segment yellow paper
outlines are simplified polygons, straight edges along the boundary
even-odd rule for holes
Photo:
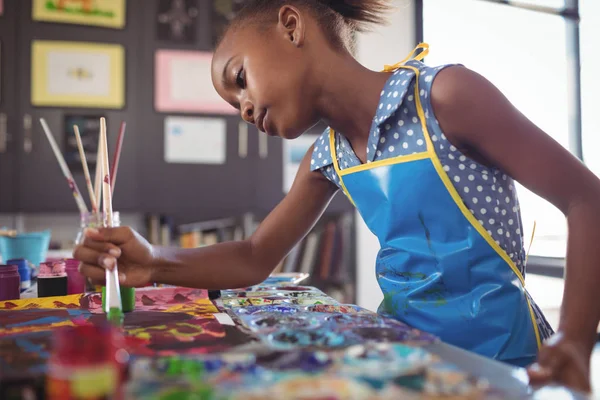
[[[100,26],[121,29],[125,26],[125,0],[33,0],[32,15],[33,20],[49,21],[53,22]]]
[[[124,86],[124,48],[119,45],[79,42],[45,41],[34,41],[32,45],[31,94],[31,101],[34,106],[62,106],[94,108],[109,108],[118,109],[123,108],[125,99]]]

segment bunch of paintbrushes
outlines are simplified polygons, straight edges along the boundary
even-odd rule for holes
[[[103,225],[107,227],[113,227],[112,197],[126,124],[122,122],[112,166],[112,173],[109,167],[106,122],[105,118],[100,118],[100,134],[98,146],[95,180],[95,186],[93,188],[83,145],[78,127],[74,125],[74,129],[88,192],[90,197],[92,212],[97,215],[103,214],[104,218]],[[106,270],[106,286],[105,311],[108,315],[108,320],[121,326],[123,317],[117,264],[111,271]],[[81,214],[88,213],[88,209],[59,148],[45,120],[41,118],[40,122],[51,146],[63,174],[66,178]],[[102,213],[98,210],[102,204]]]

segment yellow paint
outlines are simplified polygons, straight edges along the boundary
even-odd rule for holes
[[[12,335],[30,333],[51,330],[55,328],[77,326],[72,320],[66,320],[64,321],[48,324],[30,325],[20,326],[9,328],[2,328],[0,331],[0,336],[8,336]]]
[[[81,0],[33,0],[32,13],[32,19],[36,20],[63,23],[100,26],[105,27],[121,29],[125,27],[125,0],[95,0],[91,1],[91,10],[88,12],[84,11],[86,6],[85,1]],[[46,4],[53,4],[50,8]],[[60,8],[61,2],[64,7]]]
[[[81,294],[73,294],[73,295],[50,297],[36,298],[4,301],[0,302],[0,310],[4,309],[9,310],[38,309],[47,309],[68,308],[66,307],[58,307],[55,302],[64,304],[68,306],[73,306],[70,308],[80,308],[80,300],[83,295]]]
[[[118,109],[123,108],[125,101],[125,60],[124,49],[121,45],[79,42],[53,41],[33,41],[31,51],[31,101],[34,106],[57,106]],[[81,68],[76,64],[64,71],[57,68],[54,72],[48,62],[48,56],[53,53],[73,54],[83,59],[88,55],[94,55],[101,54],[109,57],[109,86],[107,96],[65,93],[50,93],[49,84],[51,79],[68,79],[64,77],[51,76],[54,73],[64,73],[73,78],[72,71]],[[94,71],[86,71],[86,76],[92,76]]]
[[[200,299],[188,304],[179,304],[166,309],[165,312],[172,312],[187,313],[192,315],[203,314],[207,314],[218,313],[218,310],[211,301],[210,299]]]

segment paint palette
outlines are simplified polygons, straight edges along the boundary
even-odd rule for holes
[[[266,338],[267,343],[275,348],[282,349],[307,348],[337,348],[351,345],[356,343],[356,339],[341,333],[332,331],[327,329],[320,328],[318,329],[304,329],[300,330],[284,329],[268,335]]]
[[[273,351],[257,355],[248,354],[224,355],[220,363],[214,358],[178,360],[172,357],[165,361],[160,359],[136,360],[132,366],[132,379],[127,385],[126,398],[170,399],[174,398],[247,399],[369,399],[373,400],[453,398],[488,399],[487,394],[498,394],[499,390],[492,390],[486,382],[463,373],[452,365],[446,364],[422,348],[393,344],[357,344],[339,351],[309,351],[303,350]]]
[[[373,313],[370,311],[355,305],[341,304],[336,305],[332,304],[318,304],[307,307],[307,311],[313,312],[332,313],[352,314],[357,313]]]
[[[246,325],[253,331],[259,333],[267,333],[279,330],[283,327],[290,329],[303,329],[316,328],[322,325],[324,322],[323,318],[308,313],[300,314],[287,314],[281,315],[278,313],[261,313],[261,314],[249,317],[243,319]]]
[[[383,387],[385,382],[399,377],[408,376],[412,376],[424,372],[426,368],[432,365],[436,359],[433,356],[421,348],[411,347],[399,344],[392,345],[384,343],[368,343],[350,347],[346,351],[343,358],[343,365],[341,368],[341,373],[352,377],[356,379],[365,380],[372,386]]]
[[[292,314],[303,312],[307,312],[307,308],[305,307],[293,305],[265,305],[263,306],[253,306],[233,308],[232,311],[235,315],[241,316],[246,315],[255,315],[265,313]]]

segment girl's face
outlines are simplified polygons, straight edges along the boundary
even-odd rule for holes
[[[270,135],[290,139],[296,138],[317,123],[320,119],[315,107],[318,92],[314,84],[313,63],[310,52],[305,45],[306,20],[294,7],[283,7],[279,15],[279,22],[273,28],[261,29],[252,24],[234,28],[229,30],[214,55],[212,63],[212,81],[218,93],[229,103],[240,110],[242,118],[249,123],[256,125],[258,129]]]

